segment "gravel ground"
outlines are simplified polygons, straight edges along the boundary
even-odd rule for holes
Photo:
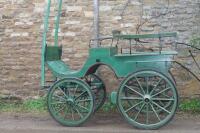
[[[126,123],[120,115],[118,114],[113,115],[109,114],[97,114],[92,117],[88,122],[81,127],[64,127],[55,122],[48,114],[41,114],[37,115],[27,114],[17,114],[5,113],[1,113],[0,116],[0,133],[144,133],[148,132],[163,133],[189,133],[187,132],[194,133],[200,133],[200,115],[195,115],[180,113],[178,113],[172,121],[166,126],[158,130],[149,131],[143,130],[138,130]]]

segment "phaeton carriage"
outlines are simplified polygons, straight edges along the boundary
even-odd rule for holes
[[[43,37],[42,56],[42,74],[41,83],[44,88],[45,86],[45,65],[57,79],[53,84],[48,91],[47,102],[49,112],[54,119],[61,124],[67,126],[79,126],[84,123],[104,104],[106,97],[106,90],[104,82],[101,79],[96,73],[98,68],[103,65],[108,66],[115,74],[117,78],[123,79],[118,89],[110,94],[111,101],[116,104],[120,112],[127,122],[138,128],[145,129],[158,129],[171,121],[176,111],[178,104],[178,96],[176,88],[176,83],[170,72],[171,65],[173,58],[177,53],[176,51],[165,51],[162,49],[163,45],[161,43],[158,51],[140,52],[131,51],[132,44],[130,42],[130,48],[128,53],[119,52],[118,44],[113,44],[107,47],[89,47],[89,55],[83,67],[79,70],[72,70],[62,59],[62,46],[58,46],[58,33],[61,10],[62,0],[60,0],[57,19],[56,18],[55,37],[55,44],[52,46],[47,45],[47,40],[46,42],[48,27],[51,1],[49,0],[48,3],[45,20],[45,29]],[[178,34],[174,33],[166,33],[137,35],[127,35],[115,31],[111,37],[105,38],[100,38],[99,40],[109,39],[116,40],[129,40],[127,41],[149,38],[163,39],[167,37],[175,38]]]

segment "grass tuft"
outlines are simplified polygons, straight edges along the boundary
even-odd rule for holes
[[[19,113],[32,113],[36,114],[41,113],[45,113],[47,112],[46,97],[40,97],[42,98],[34,99],[30,99],[23,102],[6,102],[2,100],[0,100],[0,112],[4,112]],[[179,106],[179,110],[183,112],[192,113],[196,113],[200,114],[200,99],[194,98],[196,99],[192,99],[182,100]],[[99,112],[106,113],[117,112],[117,107],[116,105],[111,103],[112,102],[106,102],[103,106],[99,111]]]
[[[111,112],[116,112],[117,110],[117,106],[114,104],[110,102],[108,102],[104,103],[104,104],[100,110],[102,112],[108,113]]]
[[[42,113],[46,112],[47,108],[46,110],[46,99],[43,97],[42,97],[38,99],[30,99],[23,102],[15,102],[9,101],[11,102],[6,102],[2,100],[1,99],[0,106],[0,112],[11,112],[16,113],[14,112],[19,113]]]
[[[180,111],[186,112],[199,113],[200,113],[200,99],[194,98],[196,99],[190,99],[181,101],[181,102],[179,106]]]
[[[44,97],[42,97],[38,99],[31,99],[24,102],[23,101],[22,108],[23,110],[29,112],[33,111],[34,112],[46,112],[47,108],[46,107],[46,98]]]

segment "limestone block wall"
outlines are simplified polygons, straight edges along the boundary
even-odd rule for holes
[[[5,95],[28,96],[32,96],[37,95],[40,85],[40,60],[43,25],[43,19],[46,0],[0,0],[0,93]],[[188,42],[193,35],[200,35],[200,0],[169,0],[169,2],[166,0],[132,0],[125,8],[126,1],[122,0],[100,0],[100,33],[103,35],[111,35],[112,30],[120,30],[124,33],[136,33],[137,31],[140,33],[154,33],[175,31],[179,33],[179,37],[178,40],[184,42]],[[63,45],[63,60],[69,64],[72,69],[80,69],[88,55],[88,44],[93,35],[93,4],[92,0],[63,0],[63,6],[59,34],[59,39],[60,45]],[[50,17],[50,28],[48,36],[48,44],[53,45],[53,31],[56,0],[52,0],[53,4],[51,8],[52,13]],[[114,78],[108,78],[109,72],[105,71],[101,75],[104,77],[109,89],[117,88],[117,80]],[[144,23],[142,27],[137,27],[143,23]],[[186,94],[184,90],[182,94]]]

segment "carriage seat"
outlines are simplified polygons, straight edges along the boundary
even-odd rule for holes
[[[69,75],[70,75],[76,72],[76,71],[70,69],[69,65],[68,65],[64,62],[61,60],[62,52],[62,46],[47,46],[46,48],[45,57],[45,61],[47,65],[47,66],[53,74],[55,76],[59,78],[66,77]]]

